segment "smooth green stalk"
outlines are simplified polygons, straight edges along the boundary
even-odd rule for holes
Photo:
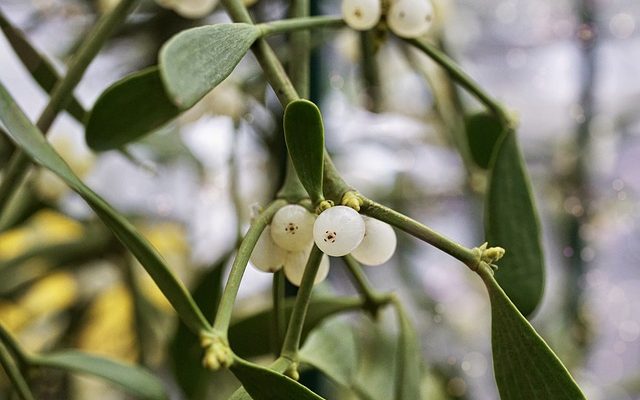
[[[302,185],[298,177],[290,157],[287,154],[287,162],[284,182],[282,188],[278,192],[276,197],[279,198],[286,199],[290,203],[297,203],[306,198],[308,198],[308,194]]]
[[[72,59],[66,76],[56,84],[51,93],[50,100],[37,122],[38,129],[46,134],[58,115],[72,99],[74,89],[80,81],[89,65],[111,34],[126,18],[138,0],[121,0],[119,4],[109,13],[100,18],[94,29],[80,46],[76,54]],[[0,189],[0,216],[4,213],[8,201],[13,195],[23,179],[31,163],[28,157],[21,151],[16,151],[13,155],[5,172]]]
[[[153,333],[147,323],[143,309],[146,301],[135,275],[134,265],[128,255],[123,259],[123,268],[124,280],[127,287],[131,294],[133,310],[133,322],[136,344],[138,348],[138,355],[136,362],[147,367],[149,359],[147,347]]]
[[[464,120],[464,111],[458,95],[457,89],[449,73],[444,68],[429,68],[423,63],[418,61],[413,52],[409,48],[405,48],[404,53],[405,57],[415,70],[421,74],[428,83],[432,91],[435,102],[435,108],[444,128],[443,130],[450,134],[450,139],[452,143],[456,148],[461,157],[469,176],[471,176],[476,168],[469,149],[468,139],[465,131]]]
[[[511,126],[512,122],[508,114],[501,104],[480,87],[480,86],[450,58],[436,47],[422,39],[404,39],[409,43],[428,55],[431,59],[447,71],[455,81],[477,98],[482,103],[494,113],[501,121],[506,126]]]
[[[394,210],[379,204],[369,199],[363,197],[363,204],[361,208],[362,213],[387,223],[400,229],[419,239],[428,243],[450,255],[464,263],[473,270],[475,270],[479,261],[478,252],[473,249],[467,248],[449,239],[421,223],[410,218]]]
[[[290,36],[290,47],[291,55],[289,65],[289,76],[300,97],[308,99],[310,90],[310,32],[306,31],[293,32]],[[315,19],[324,17],[309,17],[310,7],[309,0],[293,0],[291,3],[291,16],[296,20],[302,20]]]
[[[287,201],[281,200],[275,200],[255,219],[241,243],[235,258],[225,287],[219,305],[214,324],[213,329],[218,336],[226,340],[232,312],[235,301],[243,275],[252,252],[260,236],[265,228],[269,223],[275,212],[285,205]]]
[[[285,106],[290,102],[299,99],[299,96],[293,85],[287,75],[284,68],[278,59],[275,53],[265,39],[258,39],[252,49],[261,67],[282,105]],[[223,0],[222,2],[232,19],[236,22],[254,24],[247,9],[240,0]]]
[[[303,276],[296,298],[289,321],[282,348],[281,356],[295,362],[297,358],[304,322],[308,308],[311,295],[315,280],[323,254],[318,247],[314,244],[308,259]]]
[[[375,317],[380,307],[391,301],[391,296],[389,295],[378,293],[372,286],[364,273],[360,264],[350,255],[342,257],[349,272],[349,276],[363,299],[364,302],[363,307]]]
[[[265,40],[261,39],[253,46],[252,50],[262,68],[269,83],[271,85],[284,108],[290,102],[300,98],[294,86],[281,63],[276,56],[269,44]],[[339,201],[343,193],[351,189],[342,179],[336,170],[325,148],[324,165],[324,172],[323,187],[327,198]],[[253,22],[246,8],[240,0],[223,0],[222,2],[232,19],[236,22],[247,23],[252,24]]]
[[[400,341],[398,348],[398,355],[397,366],[395,371],[396,377],[394,400],[403,400],[407,398],[405,383],[407,379],[406,375],[407,371],[406,369],[402,367],[407,362],[406,358],[408,354],[401,349],[407,344],[402,342],[406,340],[405,336],[409,333],[402,327],[410,326],[408,314],[402,303],[398,298],[394,296],[391,301],[396,311],[399,326],[401,330]]]
[[[28,354],[24,351],[15,339],[8,331],[0,321],[0,343],[4,344],[12,354],[21,368],[27,366],[29,363],[29,358]]]
[[[255,25],[260,29],[262,38],[264,37],[276,34],[297,31],[301,31],[319,28],[341,27],[345,24],[341,16],[316,16],[310,17],[306,16],[302,17],[294,16],[297,18],[293,18],[259,24]]]
[[[278,356],[280,352],[280,348],[282,344],[282,340],[286,325],[286,317],[284,304],[285,302],[285,277],[282,269],[273,274],[272,295],[273,308],[272,329],[272,341],[274,354]]]
[[[375,55],[375,30],[360,32],[361,65],[362,75],[367,95],[367,100],[366,105],[369,110],[375,112],[380,112],[382,109],[382,90],[378,65]]]
[[[4,345],[0,343],[0,363],[18,395],[23,400],[33,400],[35,399],[29,388],[29,387],[25,379],[17,365],[13,361],[11,358],[10,353]]]

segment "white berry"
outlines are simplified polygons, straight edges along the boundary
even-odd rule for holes
[[[433,7],[430,0],[396,0],[391,6],[387,18],[387,22],[390,29],[398,36],[405,38],[415,38],[424,35],[429,29],[433,21]]]
[[[381,15],[381,7],[380,0],[343,0],[341,8],[343,17],[347,25],[353,29],[362,31],[372,29],[378,22]]]
[[[331,256],[338,257],[348,254],[354,250],[360,243],[364,237],[365,229],[365,224],[361,215],[352,208],[344,206],[336,206],[328,209],[321,213],[316,220],[313,229],[313,235],[316,245],[325,253]]]
[[[388,224],[373,218],[364,216],[365,228],[365,236],[360,244],[351,254],[356,260],[365,265],[379,265],[384,263],[390,259],[396,248],[397,241],[395,233],[392,227]]]
[[[284,272],[287,279],[295,286],[300,286],[302,279],[305,270],[309,255],[309,251],[303,251],[301,252],[291,252],[287,254],[287,256],[284,267]],[[326,279],[329,271],[329,259],[327,255],[323,253],[314,282],[316,284]]]
[[[286,258],[287,253],[274,242],[271,236],[270,227],[267,226],[260,236],[252,253],[250,259],[251,264],[256,268],[265,272],[275,272],[282,268]]]
[[[286,205],[277,211],[272,220],[271,227],[271,236],[277,245],[288,251],[303,251],[308,249],[313,239],[313,227],[315,216],[300,205]]]

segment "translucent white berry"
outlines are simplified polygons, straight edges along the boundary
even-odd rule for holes
[[[271,236],[277,245],[288,251],[303,251],[308,249],[313,239],[313,227],[315,216],[300,205],[286,205],[277,211],[272,220],[271,227]]]
[[[313,229],[313,235],[316,245],[326,254],[337,257],[346,255],[353,251],[360,243],[364,237],[365,229],[365,224],[361,215],[351,208],[344,206],[336,206],[328,209],[321,213],[316,220]]]
[[[287,254],[287,256],[284,267],[284,272],[287,279],[295,286],[300,286],[305,269],[309,254],[308,250],[300,252],[291,252]],[[316,284],[325,280],[328,274],[330,265],[328,256],[324,254],[321,259],[320,265],[313,284]]]
[[[381,15],[381,0],[343,0],[341,8],[343,17],[347,25],[353,29],[362,31],[372,29],[378,22]]]
[[[250,258],[251,264],[256,268],[265,272],[275,272],[282,268],[283,264],[285,263],[287,252],[278,246],[272,239],[270,231],[270,227],[266,227],[259,238],[253,251]]]
[[[433,21],[433,7],[430,0],[396,0],[391,6],[387,18],[387,22],[390,29],[398,36],[405,38],[415,38],[424,35],[429,29]]]
[[[379,265],[384,263],[390,259],[394,252],[396,247],[397,241],[395,233],[392,227],[388,224],[373,218],[363,216],[365,224],[365,235],[359,246],[351,253],[354,258],[361,263],[367,265]]]
[[[186,18],[201,18],[210,14],[217,4],[219,0],[155,0],[162,7],[173,9],[177,13]]]

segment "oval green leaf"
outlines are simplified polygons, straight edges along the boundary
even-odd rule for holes
[[[310,334],[299,353],[300,361],[310,365],[318,369],[336,383],[346,388],[350,387],[354,379],[357,368],[358,356],[356,339],[354,335],[353,328],[349,324],[337,319],[333,319],[324,323]]]
[[[38,84],[46,93],[51,94],[53,89],[60,79],[59,74],[53,66],[29,41],[20,30],[13,26],[3,13],[0,11],[0,27],[18,57],[34,79]],[[84,124],[87,112],[74,96],[70,101],[66,108],[70,115],[74,117],[80,124]]]
[[[250,363],[239,358],[236,358],[230,368],[233,373],[242,384],[246,391],[253,400],[322,400],[323,398],[314,393],[306,387],[286,376],[272,370]]]
[[[542,297],[544,285],[544,259],[540,237],[540,227],[525,165],[519,150],[515,132],[508,131],[499,139],[492,159],[488,192],[486,197],[485,226],[486,239],[491,246],[500,246],[506,249],[506,254],[500,261],[500,267],[496,274],[496,279],[523,315],[528,316],[535,310]]]
[[[497,142],[504,130],[503,126],[494,114],[486,112],[479,112],[474,114],[469,115],[464,118],[467,140],[471,156],[476,165],[486,170],[489,166],[492,154]]]
[[[324,130],[321,112],[315,104],[303,99],[290,102],[285,109],[283,124],[287,148],[297,174],[302,184],[315,204],[324,199],[323,194],[324,138]]]
[[[162,400],[168,398],[163,386],[162,381],[146,370],[140,367],[126,364],[105,358],[74,351],[65,351],[46,355],[33,356],[29,363],[36,366],[66,370],[74,372],[92,375],[106,380],[115,383],[128,392],[140,398],[152,400]]]
[[[235,353],[244,358],[250,358],[268,354],[271,350],[268,340],[255,340],[255,332],[269,332],[271,325],[272,313],[272,309],[268,309],[257,313],[233,323],[229,330],[229,340],[231,347]],[[341,298],[328,298],[324,299],[318,298],[311,300],[303,328],[302,337],[303,342],[310,331],[328,317],[342,312],[359,309],[362,305],[362,299],[355,297],[345,297]],[[285,310],[287,321],[291,313],[294,301],[290,298],[285,304]]]
[[[183,109],[189,108],[208,93],[228,76],[245,55],[255,41],[260,35],[260,30],[253,25],[241,23],[222,24],[200,27],[186,30],[178,34],[168,41],[160,51],[159,62],[161,75],[168,93],[174,104]]]
[[[367,319],[362,319],[364,327],[357,339],[360,346],[360,355],[358,371],[352,387],[360,399],[385,400],[393,399],[398,365],[396,358],[398,354],[398,341],[396,337],[392,337],[385,332],[381,326]]]
[[[97,100],[89,116],[86,126],[86,141],[89,147],[96,151],[104,151],[118,148],[138,139],[161,127],[179,115],[181,111],[170,101],[165,92],[157,67],[152,67],[129,75],[118,81],[105,90]]]
[[[478,273],[483,280],[488,290],[491,303],[492,325],[492,343],[495,378],[502,400],[542,399],[565,400],[574,400],[585,399],[584,395],[562,363],[510,300],[494,278],[491,269],[486,266],[479,268]]]
[[[30,121],[8,93],[4,86],[0,84],[0,119],[4,124],[12,140],[35,162],[50,170],[59,177],[73,190],[81,196],[103,222],[139,261],[177,312],[180,317],[194,332],[198,333],[204,329],[210,329],[210,325],[203,315],[184,286],[173,274],[160,255],[143,236],[139,234],[131,223],[82,182],[48,142],[42,133]]]

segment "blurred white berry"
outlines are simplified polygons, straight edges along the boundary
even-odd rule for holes
[[[155,0],[159,5],[165,8],[172,9],[182,17],[195,19],[204,17],[211,13],[220,0]]]
[[[360,244],[351,254],[356,260],[365,265],[379,265],[384,263],[390,259],[396,248],[397,241],[395,233],[392,227],[388,224],[373,218],[363,216],[365,224],[365,236]]]
[[[316,220],[313,229],[313,235],[316,245],[325,253],[331,256],[337,257],[346,255],[353,251],[361,242],[364,236],[365,230],[365,224],[361,215],[352,208],[344,206],[336,206],[328,209],[321,213]]]
[[[313,239],[313,226],[315,216],[300,205],[294,205],[290,204],[283,207],[277,211],[272,220],[271,225],[271,236],[277,245],[288,251],[303,251],[308,249]]]
[[[300,252],[288,252],[284,266],[284,272],[287,279],[295,286],[300,286],[310,251],[302,251]],[[326,279],[328,274],[330,265],[328,256],[323,253],[314,283],[315,284],[319,283]]]
[[[251,264],[258,269],[265,272],[274,272],[279,270],[284,265],[287,253],[274,242],[271,236],[270,227],[267,226],[259,238],[254,249],[253,250],[250,259]]]
[[[341,8],[343,17],[347,25],[353,29],[362,31],[371,29],[377,24],[381,16],[381,0],[343,0]]]
[[[391,6],[387,18],[387,22],[390,29],[398,36],[405,38],[415,38],[423,35],[428,31],[432,24],[433,20],[433,7],[430,0],[396,0]]]

